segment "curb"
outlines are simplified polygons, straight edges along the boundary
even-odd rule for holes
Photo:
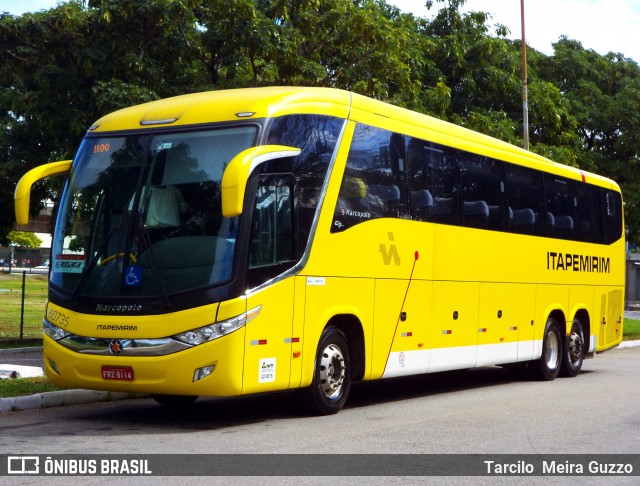
[[[22,411],[36,409],[101,402],[107,402],[125,399],[145,398],[149,395],[121,392],[114,392],[73,389],[51,392],[45,392],[27,396],[16,397],[0,398],[0,413],[18,411]]]
[[[0,349],[0,356],[8,356],[12,355],[29,353],[34,352],[42,352],[43,348],[41,345],[37,347],[24,347],[14,348]]]
[[[624,341],[612,349],[621,349],[639,347],[640,345],[640,340],[635,340],[633,341]]]
[[[58,391],[45,392],[24,396],[0,398],[0,413],[57,407],[61,406],[113,401],[127,399],[144,398],[148,398],[150,395],[137,393],[103,391],[79,389],[70,389]],[[36,352],[42,352],[43,347],[29,347],[0,349],[0,357],[4,357]]]

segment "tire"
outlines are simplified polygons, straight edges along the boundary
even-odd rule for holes
[[[315,359],[313,380],[311,386],[303,391],[303,398],[310,412],[317,415],[327,415],[334,414],[342,409],[347,400],[351,385],[351,371],[349,350],[347,340],[342,331],[333,326],[329,326],[323,332],[321,336]]]
[[[585,344],[583,330],[580,321],[574,319],[571,326],[571,331],[569,336],[564,341],[563,357],[560,371],[560,375],[566,377],[576,377],[581,370],[585,354]]]
[[[177,409],[184,408],[191,406],[195,402],[198,397],[197,396],[183,395],[175,395],[155,394],[151,396],[156,402],[164,406],[169,408],[173,408]]]
[[[561,366],[562,361],[563,339],[558,323],[555,319],[549,318],[546,324],[542,345],[542,356],[537,360],[533,362],[532,371],[535,378],[545,381],[552,381],[558,376]]]

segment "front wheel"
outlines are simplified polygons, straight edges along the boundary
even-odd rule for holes
[[[562,336],[557,322],[554,318],[549,318],[546,324],[542,345],[542,355],[538,360],[533,362],[532,370],[535,377],[541,380],[550,381],[554,380],[558,375],[561,366],[563,345],[562,344]]]
[[[561,376],[570,377],[575,377],[581,369],[584,357],[584,346],[585,346],[583,330],[579,321],[576,318],[572,323],[570,335],[566,338],[565,343],[561,368],[560,371]]]
[[[349,349],[345,335],[341,330],[333,326],[329,326],[322,333],[316,356],[314,368],[314,374],[311,386],[303,391],[305,400],[311,412],[321,415],[335,414],[342,409],[347,400],[351,385]]]

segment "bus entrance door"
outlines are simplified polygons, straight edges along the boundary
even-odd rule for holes
[[[262,305],[259,315],[246,325],[244,369],[243,376],[243,394],[284,389],[289,387],[292,342],[293,310],[294,278],[290,277],[247,296],[247,309],[253,309]]]

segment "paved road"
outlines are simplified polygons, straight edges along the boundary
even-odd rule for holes
[[[490,453],[639,453],[640,395],[640,347],[610,351],[586,362],[582,373],[576,378],[560,378],[552,382],[535,382],[513,378],[507,371],[496,367],[357,384],[345,410],[332,417],[309,418],[301,414],[291,392],[232,399],[200,398],[187,415],[167,410],[146,399],[63,407],[4,414],[0,423],[0,451],[12,450],[16,453],[83,452],[123,453],[128,452],[158,453],[172,450],[210,453],[224,444],[225,453],[311,453],[324,450],[339,453],[471,453],[480,451]]]
[[[82,454],[231,453],[386,454],[481,453],[494,454],[640,453],[640,385],[640,347],[613,350],[586,361],[582,373],[576,378],[560,378],[552,382],[535,382],[518,379],[498,367],[356,384],[346,408],[337,415],[328,417],[308,417],[302,414],[292,392],[231,399],[200,398],[189,411],[183,412],[165,409],[149,399],[127,400],[6,413],[0,418],[0,454]],[[227,478],[217,481],[189,478],[158,481],[150,477],[144,484],[257,484],[258,478]],[[491,478],[491,484],[557,484],[550,478]],[[327,479],[267,478],[259,484],[326,484]],[[422,482],[413,477],[360,480],[368,484],[401,484]],[[601,484],[603,478],[556,478],[558,484]],[[109,478],[69,478],[68,484],[110,484]],[[448,484],[478,484],[478,478],[457,478]],[[606,484],[639,484],[636,478],[619,478]],[[353,480],[337,478],[331,484],[353,484]],[[432,478],[432,484],[443,484],[442,478]]]
[[[18,348],[10,350],[0,350],[0,364],[10,364],[24,366],[43,367],[43,358],[42,349],[38,347],[39,348],[34,348],[22,349]]]

